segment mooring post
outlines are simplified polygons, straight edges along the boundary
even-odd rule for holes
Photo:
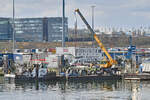
[[[39,72],[39,66],[40,65],[36,64],[36,79],[38,79],[38,78],[39,74],[38,76]]]

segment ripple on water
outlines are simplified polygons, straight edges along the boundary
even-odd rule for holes
[[[137,83],[128,82],[116,81],[94,82],[35,82],[29,83],[31,82],[26,82],[18,83],[8,82],[2,81],[4,82],[0,82],[0,100],[132,100],[135,98],[139,98],[136,100],[149,100],[150,96],[149,94],[150,92],[149,82],[147,83],[143,82]]]

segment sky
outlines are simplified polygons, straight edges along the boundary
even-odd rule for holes
[[[69,18],[68,19],[69,27],[74,27],[75,20],[76,16],[77,16],[78,23],[78,27],[84,28],[86,27],[78,15],[74,15],[74,9],[79,8],[89,23],[90,25],[91,23],[91,19],[92,11],[91,7],[92,5],[96,6],[94,10],[95,16],[95,27],[108,26],[115,26],[119,27],[130,26],[136,27],[137,26],[150,26],[150,0],[66,0],[66,8],[65,6],[66,11],[65,16]],[[20,18],[25,17],[61,17],[62,15],[62,0],[15,0],[15,16]],[[12,1],[14,0],[0,0],[0,17],[12,17]]]

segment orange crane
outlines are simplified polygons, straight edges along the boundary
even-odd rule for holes
[[[75,12],[77,12],[81,18],[82,20],[85,24],[89,30],[94,36],[94,38],[98,44],[101,49],[105,54],[108,59],[108,60],[103,61],[103,63],[99,64],[100,67],[105,68],[110,68],[113,66],[111,65],[116,65],[117,63],[117,61],[113,59],[112,58],[111,56],[105,48],[104,46],[97,36],[94,31],[88,23],[78,8],[77,10],[76,8]]]

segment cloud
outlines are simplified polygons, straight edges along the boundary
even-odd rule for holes
[[[3,3],[1,0],[0,7],[0,13],[1,11],[0,16],[2,17],[6,17],[4,16],[9,17],[7,16],[12,15],[12,5],[10,4],[13,2],[10,2],[10,0],[5,0]],[[7,2],[9,2],[11,3],[9,3]]]
[[[86,18],[89,23],[91,23],[91,12],[92,14],[91,7],[93,5],[95,5],[95,26],[108,25],[120,25],[124,24],[126,25],[139,24],[137,25],[144,24],[150,24],[148,23],[150,20],[150,15],[149,13],[150,9],[150,5],[149,0],[66,0],[66,15],[69,19],[69,27],[73,27],[74,25],[75,16],[74,15],[74,11],[76,8],[80,8],[81,11]],[[62,16],[62,0],[15,0],[16,16],[17,17],[44,17],[48,16],[51,17],[58,16]],[[0,7],[0,16],[3,17],[11,17],[12,15],[12,0],[1,0]],[[83,23],[79,17],[78,16],[78,21],[79,27],[85,27],[84,23]]]
[[[140,16],[146,18],[148,18],[150,21],[150,12],[133,12],[132,14],[135,16]]]
[[[149,6],[149,0],[127,0],[128,3],[127,4],[123,4],[122,7],[129,8],[140,8]]]

